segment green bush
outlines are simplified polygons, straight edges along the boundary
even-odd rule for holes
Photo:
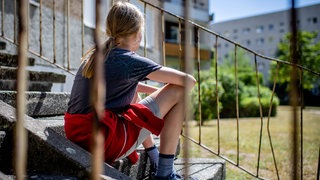
[[[247,97],[249,98],[245,98],[240,101],[239,114],[240,117],[259,117],[260,115],[260,105],[258,97]],[[264,97],[260,99],[261,101],[262,112],[263,116],[268,116],[270,107],[270,98]],[[271,116],[275,116],[276,114],[277,106],[279,105],[279,101],[276,97],[273,99],[272,106]]]
[[[261,104],[264,116],[268,115],[270,104],[270,99],[272,95],[272,91],[265,86],[263,86],[263,75],[258,72],[258,82],[257,79],[257,75],[253,67],[250,62],[250,56],[244,51],[240,49],[237,55],[237,61],[235,62],[234,53],[230,53],[229,58],[224,59],[222,63],[219,62],[218,79],[219,103],[219,114],[221,118],[235,118],[237,113],[236,106],[237,97],[235,72],[237,71],[238,79],[238,91],[239,115],[242,117],[260,117],[260,106],[257,85],[259,81],[260,87],[260,96]],[[202,122],[212,119],[217,118],[217,107],[216,86],[215,69],[211,68],[210,70],[206,70],[200,71],[200,79],[198,79],[198,83],[200,83],[201,107],[201,112]],[[198,105],[199,103],[197,94],[198,92],[198,87],[195,87],[192,93],[193,112],[196,120],[199,120],[199,110]],[[272,111],[271,115],[274,117],[279,101],[275,94],[272,104]],[[198,73],[193,76],[198,77]]]
[[[200,93],[201,107],[201,111],[202,123],[207,120],[213,119],[217,117],[217,109],[216,88],[216,82],[214,78],[210,78],[210,73],[208,72],[201,72],[200,85]],[[198,88],[198,83],[193,89],[191,99],[194,118],[195,119],[199,121],[200,117],[198,116],[200,115],[198,105],[199,105]],[[223,93],[224,93],[224,90],[221,84],[222,83],[218,83],[218,93],[220,98]],[[223,108],[221,103],[219,100],[219,111]]]

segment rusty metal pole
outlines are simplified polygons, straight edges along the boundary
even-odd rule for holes
[[[39,0],[39,5],[40,3],[39,10],[39,17],[40,21],[39,24],[39,33],[40,31],[39,35],[39,39],[40,51],[40,55],[41,57],[43,52],[43,48],[42,43],[43,45],[42,38],[42,0]]]
[[[193,40],[192,35],[193,33],[191,25],[187,20],[190,19],[190,14],[191,1],[185,1],[185,7],[184,12],[185,22],[184,26],[185,30],[185,34],[184,51],[184,62],[183,71],[187,73],[191,73],[193,68]],[[184,95],[184,109],[186,113],[185,114],[185,127],[184,132],[187,137],[188,137],[189,133],[189,125],[188,121],[189,121],[191,116],[190,111],[190,107],[189,103],[188,103],[190,99],[188,90],[185,87]],[[188,164],[189,160],[189,156],[188,152],[189,148],[189,142],[190,141],[186,140],[183,145],[183,152],[184,152],[183,156],[185,157],[184,166],[184,173],[185,177],[188,177],[189,171]],[[189,87],[186,77],[184,82],[186,87]]]
[[[298,98],[299,100],[298,93],[298,89],[297,85],[298,79],[297,71],[298,55],[297,47],[298,43],[297,44],[298,38],[298,32],[296,24],[297,17],[297,13],[295,7],[295,0],[291,0],[291,12],[290,16],[291,18],[289,22],[291,22],[291,29],[292,35],[290,40],[291,42],[291,50],[290,48],[291,61],[293,64],[292,70],[290,74],[291,74],[290,89],[291,89],[290,94],[290,103],[292,107],[293,112],[292,116],[293,120],[292,125],[292,141],[293,145],[292,152],[292,172],[293,174],[292,179],[296,180],[297,178],[298,180],[299,167],[298,165],[299,161],[299,142],[298,131],[299,133],[298,124],[298,118],[297,114]]]
[[[55,13],[56,11],[55,0],[53,0],[53,64],[57,63],[56,62],[56,13]]]
[[[94,59],[95,63],[95,74],[93,78],[93,86],[91,89],[90,95],[95,115],[93,127],[92,138],[93,136],[92,145],[92,170],[91,179],[95,180],[100,179],[100,174],[102,174],[103,170],[104,154],[103,149],[104,141],[104,137],[102,132],[100,128],[100,121],[104,116],[104,111],[105,89],[105,83],[103,73],[104,69],[103,60],[102,45],[101,40],[100,7],[100,0],[96,0],[96,27],[94,33],[94,39],[96,46],[96,58]]]
[[[18,59],[17,80],[17,84],[16,115],[15,148],[14,153],[15,161],[15,171],[17,180],[25,179],[27,162],[26,164],[27,156],[27,140],[26,131],[24,128],[25,106],[25,93],[27,81],[27,74],[25,68],[27,64],[26,54],[27,42],[27,16],[28,18],[27,9],[28,1],[20,0],[19,3],[20,6],[19,11],[19,34],[18,41],[19,45],[18,50]]]

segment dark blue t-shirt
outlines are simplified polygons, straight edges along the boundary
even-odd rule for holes
[[[140,56],[133,52],[123,49],[117,48],[113,48],[110,52],[107,58],[104,63],[104,69],[106,84],[106,95],[105,108],[112,110],[118,110],[127,106],[130,104],[134,96],[137,86],[140,81],[146,80],[146,76],[152,72],[161,68],[160,65],[147,58]],[[91,112],[91,108],[89,102],[90,80],[82,76],[82,64],[76,75],[71,93],[70,100],[68,106],[68,113],[74,114],[77,113],[82,114]]]

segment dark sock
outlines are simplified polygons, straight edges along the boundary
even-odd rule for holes
[[[147,153],[150,160],[151,165],[155,166],[156,167],[158,166],[159,156],[159,152],[155,145],[154,146],[149,148],[145,149]]]
[[[173,173],[174,154],[170,155],[162,154],[160,152],[159,156],[159,160],[157,174],[155,175],[162,177],[166,177],[172,173]]]

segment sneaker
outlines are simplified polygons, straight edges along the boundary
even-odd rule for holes
[[[173,173],[168,176],[166,177],[155,176],[154,179],[157,180],[199,180],[196,178],[190,177],[190,176],[186,178],[176,173]]]

